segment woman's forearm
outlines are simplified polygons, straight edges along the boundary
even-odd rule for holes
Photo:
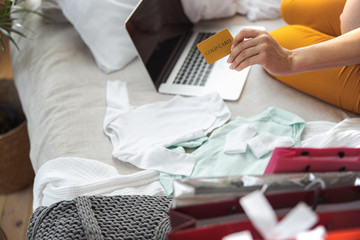
[[[293,50],[290,56],[289,56],[291,64],[291,73],[298,73],[319,70],[327,69],[349,65],[360,64],[360,28],[358,28],[349,32],[331,40],[313,45]]]
[[[341,33],[343,34],[358,28],[360,27],[360,14],[359,16],[360,10],[360,1],[358,0],[347,0],[340,18],[341,24]]]

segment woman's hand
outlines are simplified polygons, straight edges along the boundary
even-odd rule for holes
[[[292,51],[281,47],[277,41],[269,35],[266,31],[254,29],[242,29],[236,36],[233,41],[232,50],[228,59],[228,63],[231,63],[230,68],[239,71],[251,65],[260,64],[269,72],[276,75],[287,75],[292,73]]]

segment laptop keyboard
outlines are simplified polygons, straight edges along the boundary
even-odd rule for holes
[[[178,73],[173,83],[176,84],[190,85],[199,86],[204,86],[207,80],[211,70],[214,64],[208,64],[205,59],[197,48],[196,45],[202,41],[215,34],[216,33],[198,33],[195,40],[193,45]]]

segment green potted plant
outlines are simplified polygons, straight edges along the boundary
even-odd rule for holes
[[[13,27],[13,23],[16,22],[17,26],[18,27],[22,28],[23,26],[17,22],[20,13],[32,13],[42,15],[41,13],[28,7],[26,0],[0,0],[0,51],[6,51],[5,45],[5,41],[8,40],[19,50],[20,50],[17,44],[12,35],[13,33],[22,37],[26,37],[25,34],[18,30]]]
[[[30,184],[33,180],[34,174],[29,157],[30,147],[27,131],[27,126],[25,118],[13,79],[0,79],[0,194],[9,193],[20,189]],[[27,7],[26,0],[0,0],[0,51],[9,53],[8,42],[14,45],[20,51],[19,47],[13,37],[14,35],[18,35],[22,37],[27,37],[20,30],[24,29],[18,21],[22,13],[29,13],[42,14]],[[13,26],[16,21],[16,28]]]
[[[25,38],[25,35],[12,27],[12,23],[15,19],[14,18],[14,13],[21,11],[21,8],[13,8],[17,2],[13,0],[0,0],[0,50],[4,52],[8,52],[7,45],[8,41],[10,41],[15,45],[18,50],[19,48],[11,34],[17,34]],[[22,122],[22,118],[20,114],[12,107],[7,104],[0,102],[0,134],[3,134],[18,126]]]

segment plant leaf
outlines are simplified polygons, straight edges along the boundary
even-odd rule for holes
[[[0,9],[0,33],[4,34],[0,38],[0,50],[4,51],[5,47],[4,42],[4,37],[14,44],[17,49],[20,50],[15,40],[11,35],[13,33],[25,38],[27,36],[20,30],[27,30],[31,31],[31,29],[24,26],[17,21],[26,20],[26,19],[16,15],[23,13],[35,14],[47,19],[52,20],[51,18],[47,16],[36,10],[33,10],[28,7],[26,0],[0,0],[2,6]],[[24,3],[24,6],[20,6],[19,3]],[[19,29],[14,28],[16,25]]]
[[[3,51],[5,50],[5,44],[1,35],[0,33],[0,50]]]
[[[16,42],[11,35],[6,32],[5,30],[1,31],[1,28],[0,30],[8,40],[12,42],[16,48],[20,51],[20,50]],[[4,43],[2,40],[2,45],[4,49]],[[6,34],[4,33],[5,31],[6,33]]]
[[[11,32],[19,35],[25,38],[27,36],[25,34],[19,31],[12,28],[6,27],[2,28],[4,29],[10,33],[11,33]]]

